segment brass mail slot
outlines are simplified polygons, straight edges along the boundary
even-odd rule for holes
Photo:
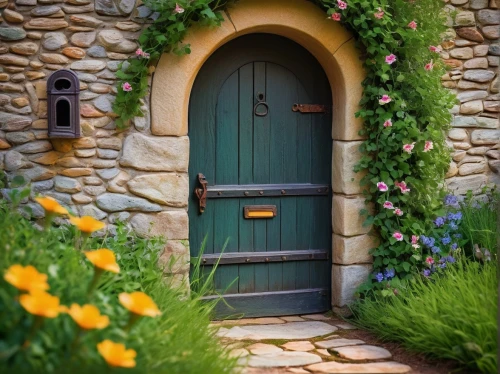
[[[247,219],[272,218],[277,216],[277,209],[275,205],[253,205],[251,206],[244,206],[244,217]]]

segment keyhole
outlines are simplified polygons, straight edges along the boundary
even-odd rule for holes
[[[258,99],[258,101],[263,101],[265,96],[264,95],[263,93],[258,93],[257,97]]]

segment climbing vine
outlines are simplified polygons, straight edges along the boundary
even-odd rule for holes
[[[367,218],[365,224],[372,225],[380,238],[379,246],[373,249],[374,274],[361,288],[361,293],[371,289],[378,289],[385,293],[397,287],[401,279],[405,279],[429,266],[429,257],[436,255],[418,237],[424,238],[434,225],[432,220],[442,209],[444,175],[449,165],[449,154],[444,135],[451,121],[449,110],[454,102],[453,95],[440,85],[440,78],[446,69],[440,58],[440,34],[446,29],[442,2],[434,0],[318,0],[313,1],[324,10],[332,22],[340,22],[355,35],[363,60],[366,76],[360,110],[356,115],[363,119],[364,127],[361,133],[366,139],[361,148],[363,156],[355,170],[366,173],[362,180],[366,198],[373,206],[373,211],[363,211]],[[143,32],[139,39],[142,49],[137,51],[137,57],[130,59],[118,74],[120,81],[117,98],[114,108],[119,117],[118,126],[126,126],[132,117],[140,115],[139,101],[147,92],[148,67],[153,66],[163,52],[190,53],[189,45],[181,44],[187,28],[195,22],[213,26],[219,25],[223,19],[220,11],[226,5],[224,1],[202,0],[176,3],[168,0],[147,0],[143,2],[160,16]],[[453,249],[442,247],[441,256]]]

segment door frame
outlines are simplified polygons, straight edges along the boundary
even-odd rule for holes
[[[361,209],[371,209],[365,203],[360,183],[363,173],[354,173],[353,168],[361,156],[359,150],[363,138],[358,134],[362,127],[362,119],[355,117],[363,91],[361,83],[366,76],[352,35],[339,24],[327,18],[325,13],[311,2],[304,0],[241,0],[224,12],[224,21],[220,27],[210,28],[195,26],[190,29],[183,43],[191,45],[192,54],[181,56],[163,54],[156,68],[152,85],[151,104],[151,133],[156,136],[169,137],[185,137],[188,133],[188,113],[191,90],[196,76],[205,62],[220,46],[237,37],[251,33],[269,33],[284,36],[303,46],[317,59],[328,77],[332,91],[332,142],[332,188],[333,192],[332,213],[332,308],[341,313],[346,311],[346,305],[352,301],[355,290],[370,275],[372,259],[368,251],[377,245],[377,238],[368,234],[372,227],[363,226],[364,218],[358,214]]]

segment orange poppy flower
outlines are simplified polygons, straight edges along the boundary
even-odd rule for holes
[[[105,227],[105,223],[101,222],[90,216],[84,216],[80,218],[76,217],[71,217],[69,218],[71,223],[76,226],[79,230],[83,232],[83,233],[90,234],[95,231],[97,231]]]
[[[122,305],[131,312],[137,315],[155,317],[162,314],[154,301],[147,295],[145,293],[136,291],[132,293],[119,293],[119,300]]]
[[[89,251],[85,252],[85,255],[90,262],[96,267],[110,272],[119,273],[120,271],[119,265],[116,262],[116,258],[114,252],[110,250],[105,248],[101,248],[93,251]]]
[[[93,329],[102,329],[108,326],[110,322],[109,317],[105,315],[101,315],[99,310],[96,306],[88,304],[81,306],[77,304],[72,304],[68,311],[68,313],[72,318],[81,328],[86,330]]]
[[[31,314],[47,318],[53,318],[57,317],[59,313],[64,312],[68,309],[64,306],[60,305],[59,297],[51,295],[44,291],[39,290],[35,290],[30,293],[21,295],[19,298],[20,303],[23,307],[26,310]]]
[[[5,273],[4,278],[6,281],[20,290],[25,291],[42,290],[42,291],[50,289],[47,281],[47,274],[39,273],[36,268],[30,265],[24,267],[20,264],[16,264],[9,267]]]
[[[54,198],[50,197],[36,197],[35,200],[42,206],[45,211],[49,213],[65,215],[69,213],[68,212],[67,209],[61,206]]]
[[[125,345],[120,343],[116,343],[107,339],[96,345],[100,354],[110,366],[116,367],[120,367],[131,368],[136,366],[135,358],[136,356],[136,351],[132,349],[126,349]]]

